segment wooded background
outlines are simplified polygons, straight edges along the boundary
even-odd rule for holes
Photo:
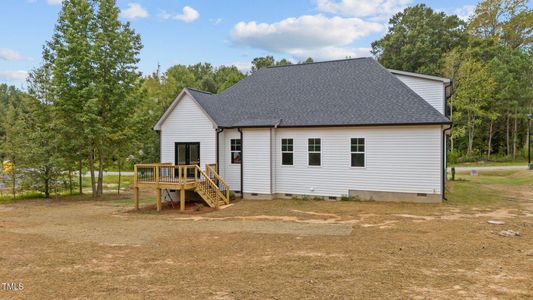
[[[103,169],[123,170],[134,163],[159,161],[159,135],[151,129],[182,88],[190,87],[218,94],[250,74],[243,74],[234,66],[215,67],[208,63],[177,65],[144,76],[136,69],[142,47],[141,37],[126,23],[119,21],[119,11],[115,0],[65,0],[52,37],[43,47],[42,64],[29,75],[26,91],[0,83],[0,161],[6,162],[2,177],[11,187],[13,198],[19,190],[41,191],[47,198],[52,193],[82,193],[81,174],[90,171],[92,196],[99,197],[103,192]],[[473,16],[466,22],[453,15],[435,11],[422,4],[407,8],[390,19],[388,31],[383,38],[372,43],[372,53],[379,62],[388,68],[447,77],[453,81],[453,95],[448,104],[448,114],[454,124],[449,146],[451,162],[487,160],[511,160],[524,159],[527,152],[527,114],[531,113],[533,104],[533,13],[526,0],[485,0],[478,3]],[[254,58],[251,73],[262,67],[291,64],[287,59],[277,61],[271,56]],[[312,63],[314,59],[308,58],[304,63]]]

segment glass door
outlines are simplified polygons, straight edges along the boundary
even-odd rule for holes
[[[200,166],[200,143],[194,142],[196,143],[175,143],[175,165],[196,165]],[[187,169],[187,177],[194,177],[194,169]]]

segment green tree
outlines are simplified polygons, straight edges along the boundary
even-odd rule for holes
[[[49,66],[45,65],[32,71],[28,79],[28,91],[31,96],[25,98],[25,105],[27,112],[24,116],[24,121],[25,125],[22,134],[24,135],[26,152],[24,150],[24,158],[25,164],[28,168],[28,174],[33,187],[43,192],[46,198],[50,197],[50,193],[52,186],[56,184],[59,178],[62,177],[62,172],[64,165],[63,153],[60,148],[63,142],[55,129],[56,123],[50,120],[54,120],[54,113],[52,104],[51,77]]]
[[[217,87],[217,92],[220,93],[238,82],[246,76],[241,72],[234,66],[221,66],[215,70],[214,75],[214,80]]]
[[[477,5],[468,27],[469,32],[474,36],[493,40],[503,45],[512,49],[531,46],[533,39],[533,10],[528,7],[527,0],[483,0]]]
[[[273,56],[267,56],[263,57],[257,57],[252,60],[252,66],[251,71],[254,72],[260,69],[261,68],[274,66],[276,64],[275,60]]]
[[[467,135],[467,155],[473,154],[474,141],[476,130],[487,116],[489,100],[493,95],[495,84],[486,67],[479,63],[471,59],[467,59],[461,65],[458,70],[458,76],[459,83],[457,84],[456,91],[452,99],[454,107],[462,113],[459,115],[463,117],[457,120],[457,127],[463,127]]]
[[[21,104],[17,105],[13,102],[9,102],[7,105],[7,109],[2,126],[4,135],[0,150],[3,158],[11,166],[10,170],[6,176],[8,176],[11,187],[13,198],[14,200],[16,198],[17,188],[21,175],[21,171],[23,168],[23,155],[26,150],[24,146],[24,138],[21,132],[24,128],[25,125],[22,116]]]
[[[376,56],[380,63],[389,68],[426,74],[441,74],[442,68],[441,58],[447,52],[456,47],[465,45],[467,41],[467,34],[465,30],[465,23],[456,16],[448,16],[442,12],[436,12],[422,3],[415,6],[406,8],[403,12],[398,13],[389,20],[389,30],[383,38],[372,43],[372,54]]]
[[[93,43],[94,5],[92,1],[84,0],[65,0],[63,4],[56,24],[54,33],[50,41],[46,43],[43,52],[44,65],[50,70],[50,77],[49,81],[53,95],[49,98],[52,102],[54,114],[54,127],[60,137],[61,153],[64,157],[76,157],[80,167],[79,174],[81,184],[82,164],[84,158],[92,159],[94,154],[91,143],[86,133],[87,127],[92,125],[85,122],[85,112],[90,99],[94,99],[94,85],[93,81],[95,77],[94,67],[91,59],[94,51]],[[97,194],[94,188],[93,195]]]
[[[92,64],[94,68],[94,98],[89,100],[85,115],[87,134],[98,157],[98,178],[96,192],[97,198],[103,194],[103,175],[106,162],[114,151],[114,147],[122,142],[126,142],[129,131],[128,127],[130,114],[135,110],[136,100],[132,98],[140,75],[137,70],[138,56],[142,47],[140,36],[133,31],[128,23],[123,24],[119,20],[120,11],[115,0],[99,0],[96,9],[95,17],[91,26],[93,39]],[[90,163],[89,167],[92,173],[95,166]]]

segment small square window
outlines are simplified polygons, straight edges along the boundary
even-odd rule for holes
[[[308,139],[308,165],[311,166],[320,166],[321,164],[321,139],[319,138],[312,138]]]
[[[232,164],[241,164],[242,159],[242,148],[241,139],[231,139],[230,143],[231,161]]]
[[[293,165],[293,139],[282,139],[281,141],[282,161],[282,165]]]
[[[321,164],[321,158],[320,153],[311,153],[310,151],[309,156],[309,166],[320,166]]]
[[[293,153],[282,153],[282,165],[293,165]]]
[[[365,167],[365,139],[363,138],[352,138],[351,141],[351,166],[354,167]]]

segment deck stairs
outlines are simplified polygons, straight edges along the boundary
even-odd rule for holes
[[[134,185],[136,189],[136,199],[138,199],[138,189],[144,187],[151,187],[160,190],[167,190],[166,195],[163,191],[163,198],[171,198],[168,190],[176,190],[180,192],[180,209],[184,209],[184,201],[181,201],[181,197],[185,198],[185,191],[195,191],[210,207],[217,208],[230,203],[230,188],[226,181],[217,173],[217,164],[209,164],[205,166],[205,170],[197,165],[148,164],[139,164],[134,166]],[[159,211],[160,209],[161,191],[156,203]],[[174,202],[171,203],[174,208]]]

